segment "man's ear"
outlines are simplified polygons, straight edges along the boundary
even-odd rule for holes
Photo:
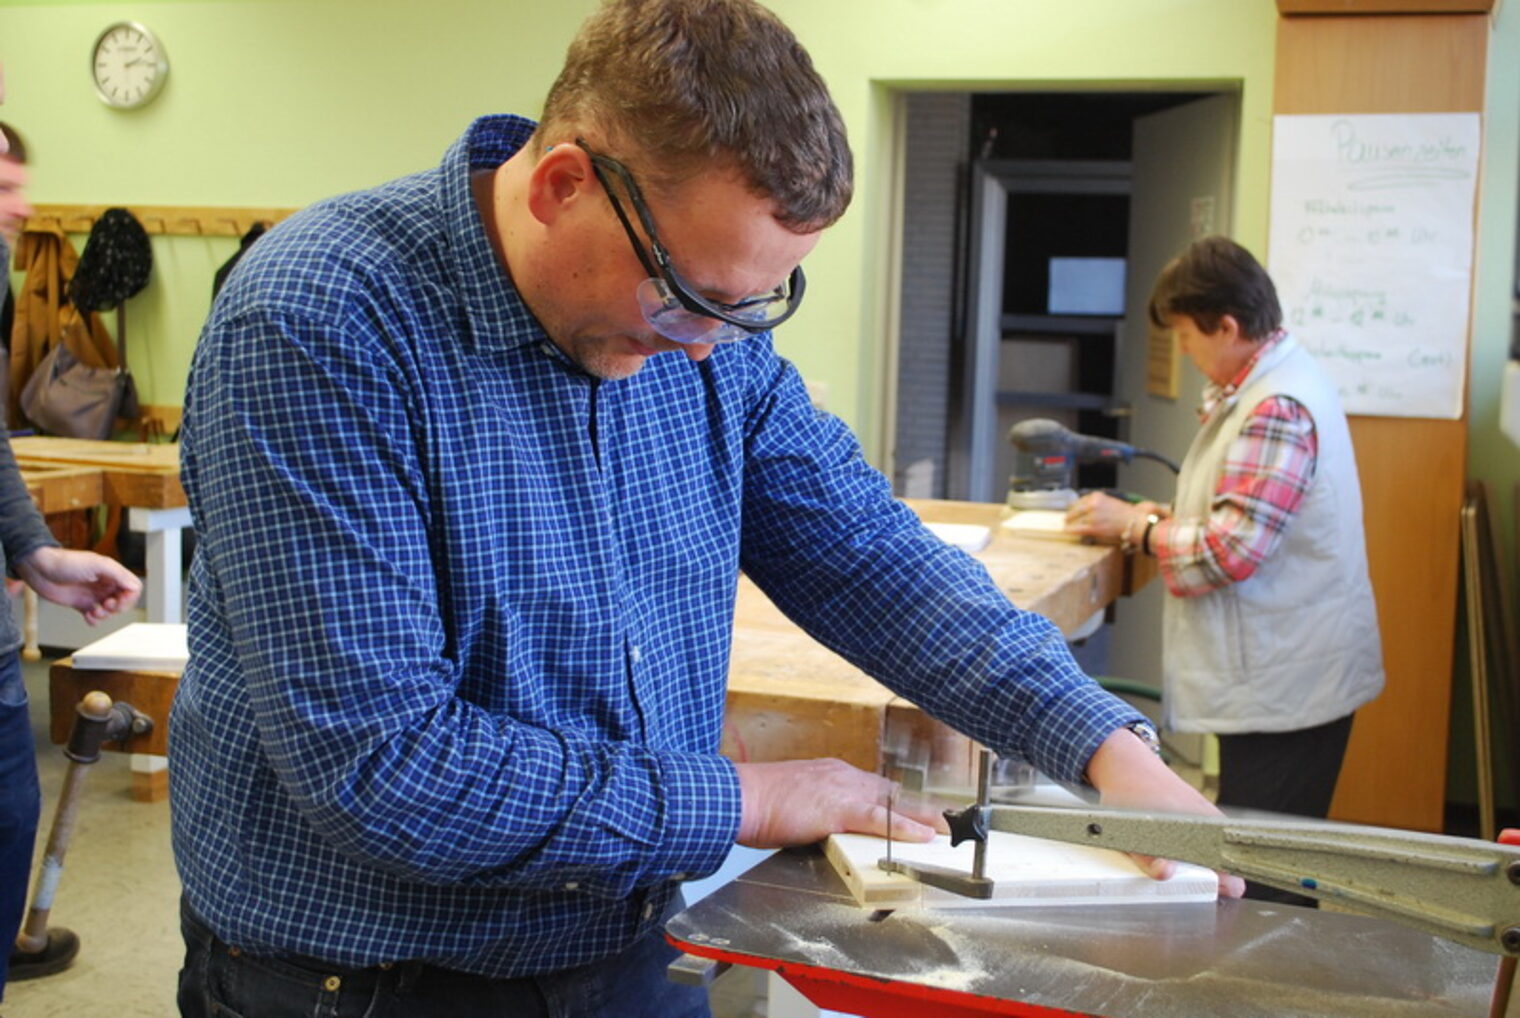
[[[1215,333],[1221,335],[1232,342],[1239,339],[1244,338],[1238,319],[1229,314],[1223,314],[1219,318]]]
[[[563,215],[600,188],[587,153],[574,143],[559,143],[548,148],[531,171],[529,180],[527,200],[529,210],[535,218],[545,225],[551,225]]]

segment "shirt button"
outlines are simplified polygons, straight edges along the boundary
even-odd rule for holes
[[[652,918],[654,912],[653,903],[646,903],[643,910],[643,917],[646,921]]]
[[[573,892],[579,889],[579,883],[575,881],[569,881],[564,886],[564,890]]]
[[[641,648],[636,645],[632,645],[629,649],[628,654],[631,661],[636,664],[641,660],[642,655]]]
[[[687,880],[687,874],[679,872],[672,875],[670,879],[674,882],[682,882]]]

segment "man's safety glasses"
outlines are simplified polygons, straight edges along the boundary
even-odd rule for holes
[[[793,270],[787,282],[775,290],[730,304],[708,300],[692,289],[675,270],[669,254],[657,236],[651,214],[639,188],[628,169],[616,159],[594,152],[582,138],[575,142],[591,158],[593,169],[649,278],[640,283],[635,294],[646,322],[663,337],[681,343],[715,344],[733,342],[772,329],[792,316],[800,305],[805,289],[805,277],[799,265]],[[609,172],[618,176],[649,240],[647,252],[608,179]]]

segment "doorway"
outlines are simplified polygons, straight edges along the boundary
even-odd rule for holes
[[[1051,417],[1079,432],[1128,439],[1129,415],[1145,380],[1127,377],[1125,339],[1135,334],[1133,287],[1122,275],[1132,269],[1133,167],[1137,123],[1159,112],[1194,103],[1213,92],[1178,90],[1142,92],[906,93],[902,265],[892,461],[894,487],[901,496],[1003,501],[1012,453],[1005,438],[1011,425],[1029,417]],[[1112,467],[1087,468],[1077,480],[1083,487],[1112,487],[1118,482]],[[1220,215],[1203,225],[1227,233],[1227,196],[1221,196]]]
[[[1209,89],[1133,92],[905,93],[900,313],[890,473],[899,496],[1004,502],[1012,453],[1005,436],[1016,419],[1068,415],[1068,427],[1118,438],[1180,462],[1197,428],[1194,411],[1204,379],[1177,352],[1170,335],[1150,329],[1145,308],[1156,273],[1189,242],[1205,233],[1231,234],[1235,156],[1239,141],[1239,94],[1212,82]],[[992,228],[975,232],[975,181],[1008,180],[1006,170],[1071,180],[1071,170],[1128,181],[1124,188],[1090,188],[1087,200],[1120,192],[1126,215],[1110,204],[1097,213],[1072,213],[1043,232],[1006,208],[981,220]],[[1093,674],[1109,674],[1108,661],[1121,662],[1123,677],[1160,686],[1162,583],[1151,583],[1124,602],[1081,651],[1079,661]],[[1123,221],[1124,309],[1120,316],[1049,315],[1049,264],[1052,257],[1117,257],[1112,219]],[[1165,466],[1139,459],[1119,469],[1117,478],[1078,476],[1079,487],[1114,487],[1161,500],[1170,499],[1175,479]],[[1002,289],[995,299],[972,301],[976,273],[973,240],[1008,270],[984,273]],[[1045,301],[1038,321],[1023,318],[1029,304]],[[1055,205],[1050,196],[1033,193],[1030,205]],[[1046,339],[1053,317],[1067,330]],[[1006,199],[1024,184],[997,187]],[[1070,329],[1079,317],[1093,332]],[[1077,229],[1078,217],[1102,226]],[[976,306],[983,310],[979,337]]]

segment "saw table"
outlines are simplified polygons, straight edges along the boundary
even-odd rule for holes
[[[1241,900],[1204,904],[1131,905],[1120,908],[1023,906],[968,913],[894,911],[884,916],[858,907],[818,847],[781,851],[677,916],[666,927],[667,939],[691,956],[775,971],[818,1006],[878,1018],[1087,1015],[1181,1018],[1314,1018],[1398,1018],[1402,1016],[1485,1016],[1498,962],[1495,956],[1375,918]]]

